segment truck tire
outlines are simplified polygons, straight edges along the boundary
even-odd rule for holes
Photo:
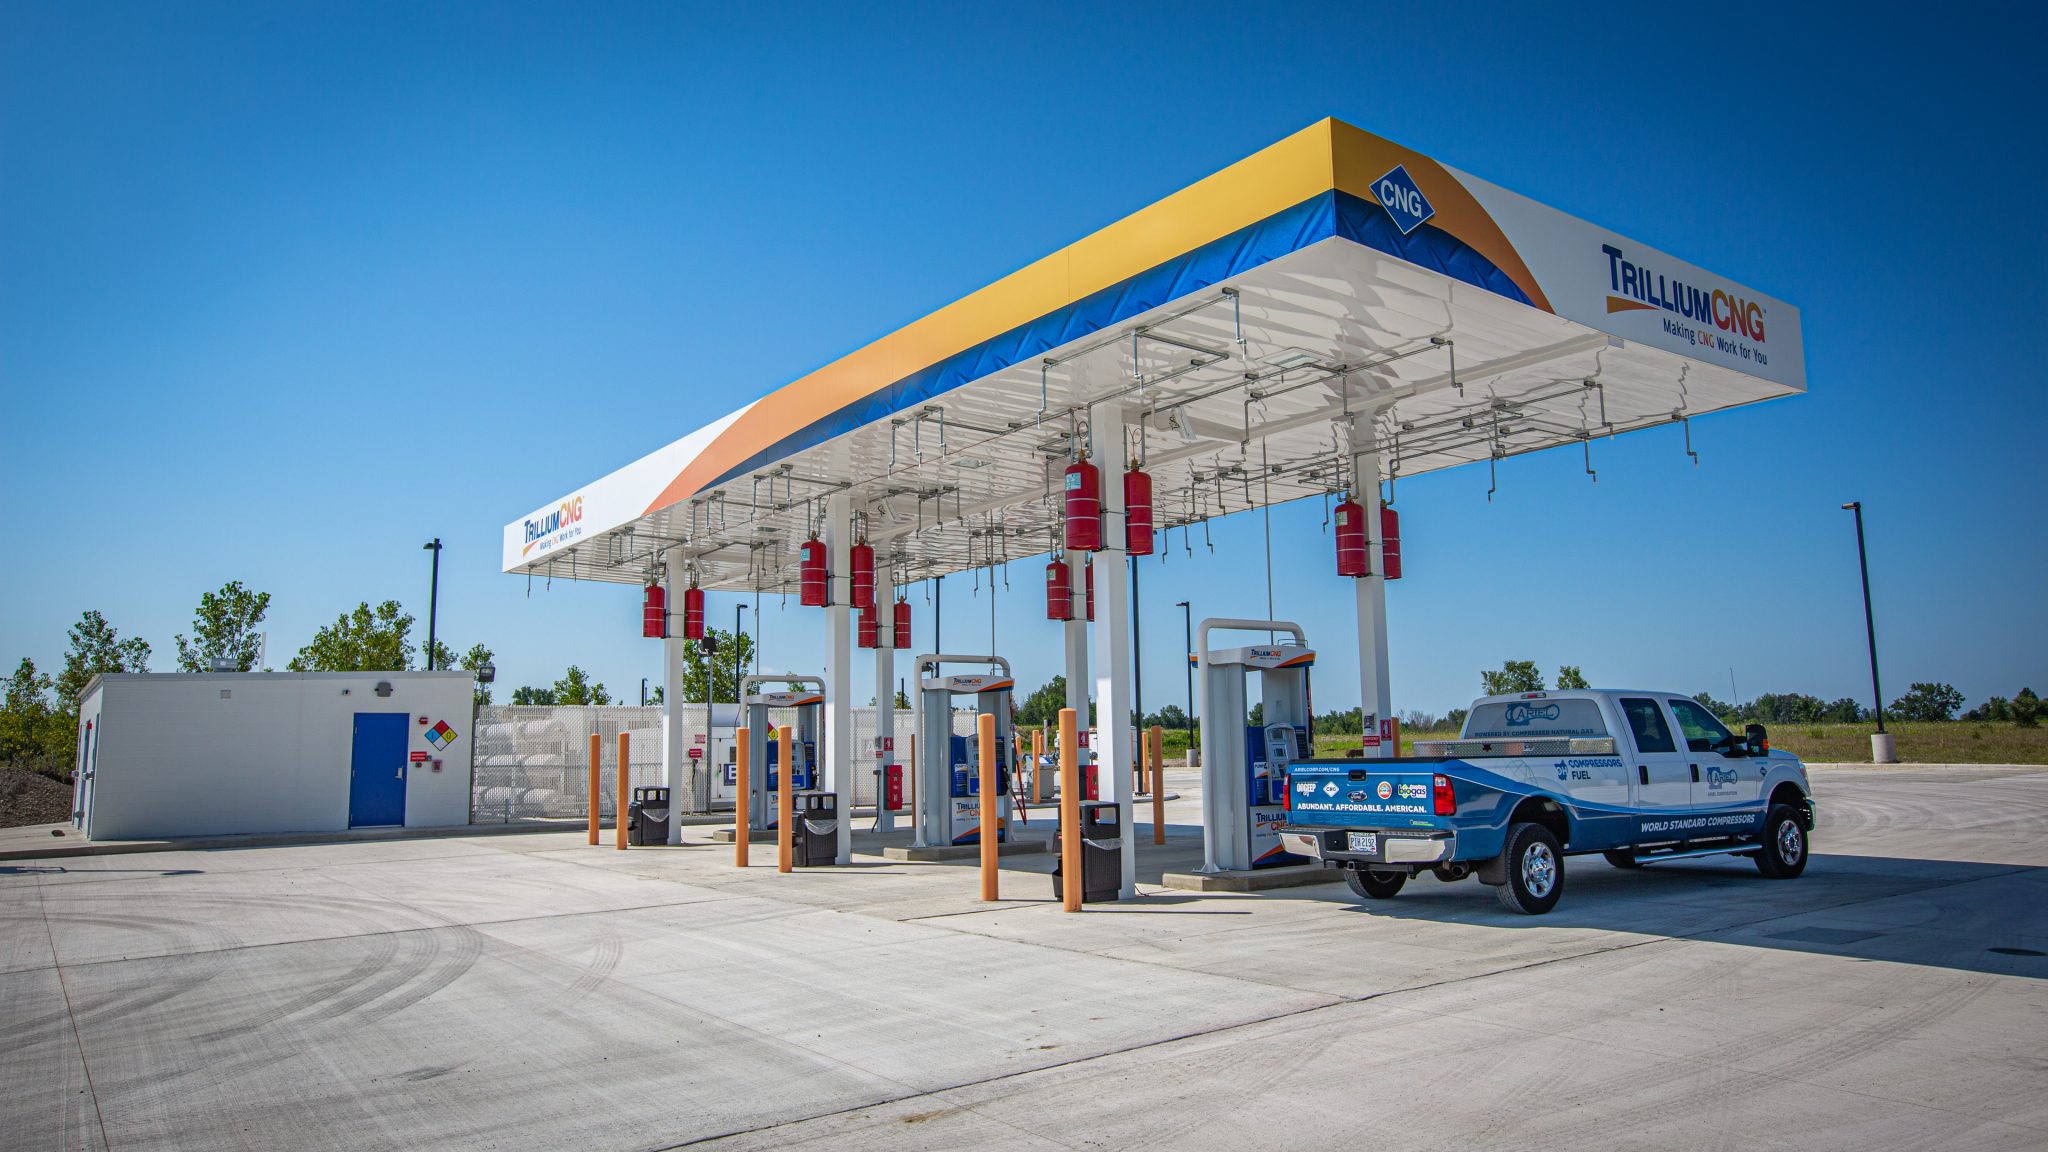
[[[1562,895],[1564,884],[1563,857],[1556,839],[1548,829],[1533,823],[1517,823],[1509,827],[1502,858],[1505,868],[1506,882],[1494,888],[1500,903],[1510,911],[1528,915],[1541,915],[1553,909]]]
[[[1776,804],[1769,807],[1764,824],[1762,843],[1753,858],[1760,873],[1770,879],[1794,879],[1803,873],[1809,855],[1807,834],[1796,812],[1790,805]]]
[[[1642,865],[1633,850],[1611,850],[1602,854],[1607,862],[1615,868],[1627,870],[1641,869]]]
[[[1346,869],[1345,874],[1347,883],[1353,892],[1362,898],[1376,900],[1393,898],[1402,889],[1408,878],[1407,874],[1395,872],[1378,872],[1367,869]]]

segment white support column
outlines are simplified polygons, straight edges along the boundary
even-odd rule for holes
[[[1088,628],[1085,612],[1085,552],[1068,549],[1063,552],[1070,574],[1070,618],[1062,626],[1065,648],[1066,706],[1076,712],[1077,731],[1084,733],[1089,729]]]
[[[1121,408],[1114,400],[1091,409],[1091,438],[1096,448],[1095,462],[1102,471],[1103,548],[1097,555],[1097,620],[1093,628],[1098,677],[1096,687],[1099,715],[1095,754],[1103,797],[1117,803],[1122,869],[1119,899],[1135,899],[1135,864],[1132,707],[1134,666],[1130,619],[1132,609],[1126,565],[1125,509],[1122,489],[1124,426]]]
[[[874,671],[875,695],[875,748],[856,750],[866,761],[865,770],[878,772],[886,764],[897,759],[898,753],[886,749],[894,734],[895,661],[893,615],[894,592],[892,568],[888,557],[877,554],[876,563],[875,604],[877,631]],[[884,782],[876,775],[877,832],[893,832],[896,818],[885,807]]]
[[[1365,512],[1370,575],[1354,580],[1361,708],[1382,721],[1392,712],[1386,623],[1385,586],[1379,536],[1379,486],[1381,458],[1377,449],[1373,424],[1368,414],[1353,417],[1353,498]]]
[[[827,498],[826,539],[831,576],[827,618],[825,730],[825,789],[835,794],[838,816],[837,864],[850,864],[852,781],[854,766],[852,723],[850,701],[851,631],[851,586],[849,553],[852,542],[851,497],[843,490]]]
[[[671,810],[667,843],[678,846],[681,842],[682,815],[691,791],[687,737],[683,723],[682,674],[686,641],[681,634],[682,597],[690,584],[681,548],[670,548],[665,554],[664,588],[671,617],[670,634],[663,642],[663,726],[662,757],[664,783],[670,790]]]

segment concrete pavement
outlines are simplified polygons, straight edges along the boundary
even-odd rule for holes
[[[1142,899],[1067,916],[1050,900],[1049,856],[1004,858],[1004,903],[980,904],[973,865],[887,862],[864,834],[854,868],[775,874],[772,848],[735,871],[729,845],[617,852],[570,834],[296,845],[30,861],[0,868],[0,1148],[519,1148],[1104,1146],[1841,1147],[2038,1148],[2048,1143],[2048,955],[2048,891],[2048,772],[1981,768],[1968,771],[1818,771],[1818,853],[1803,880],[1768,883],[1746,861],[1688,862],[1628,873],[1573,857],[1565,902],[1548,918],[1511,917],[1475,882],[1414,881],[1395,901],[1365,907],[1338,884],[1247,895],[1169,893],[1157,876],[1199,862],[1199,831],[1181,824],[1163,849],[1140,829]],[[1192,820],[1200,805],[1194,774],[1170,774],[1169,820]]]

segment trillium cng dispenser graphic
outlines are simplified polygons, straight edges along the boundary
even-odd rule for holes
[[[935,654],[918,656],[915,665],[919,686],[916,709],[918,793],[917,842],[919,846],[969,845],[981,843],[979,738],[953,734],[953,699],[964,694],[974,698],[976,713],[995,716],[995,778],[998,795],[998,842],[1006,841],[1011,808],[1011,696],[1014,685],[1007,661],[1001,657]],[[997,670],[995,674],[939,675],[944,664],[980,665]]]
[[[1291,622],[1211,618],[1199,625],[1196,647],[1202,683],[1201,724],[1204,854],[1203,873],[1215,873],[1307,862],[1305,858],[1285,851],[1277,831],[1285,821],[1288,765],[1311,755],[1311,699],[1308,673],[1316,657],[1299,625]],[[1212,629],[1290,634],[1295,642],[1212,649],[1208,639]],[[1260,681],[1261,724],[1248,723],[1247,680],[1256,673]]]
[[[792,731],[796,773],[791,787],[798,792],[814,791],[818,788],[817,751],[824,700],[824,680],[819,677],[786,674],[746,676],[740,686],[747,722],[750,764],[762,767],[751,772],[750,803],[750,826],[757,830],[773,830],[778,825],[776,796],[780,785],[780,743],[769,718],[769,709],[792,708],[797,712]],[[777,682],[792,686],[792,691],[756,692],[760,685]],[[816,691],[799,689],[802,685],[816,685]]]

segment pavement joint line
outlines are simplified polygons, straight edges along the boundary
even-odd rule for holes
[[[345,861],[331,863],[282,865],[274,867],[216,870],[166,868],[162,869],[62,869],[69,876],[92,876],[96,878],[65,881],[67,887],[147,879],[148,875],[98,875],[103,872],[147,872],[158,878],[194,872],[211,876],[232,876],[289,872],[325,872],[345,868],[361,868],[382,865],[412,864],[461,859],[479,859],[471,853],[453,853],[445,855],[426,856],[384,860]],[[53,866],[38,860],[0,861],[0,869],[13,868],[32,869]],[[106,859],[122,856],[153,855],[157,853],[126,853],[87,857],[48,857],[48,861],[71,859]],[[213,852],[253,850],[240,848],[191,850]],[[40,874],[24,872],[24,876]],[[9,879],[0,875],[0,882]],[[7,886],[0,883],[0,892]]]
[[[376,931],[329,935],[159,953],[143,956],[126,956],[69,964],[74,969],[148,961],[240,952],[348,940],[366,940],[424,932],[438,932],[466,928],[477,930],[493,927],[539,921],[644,912],[713,902],[709,900],[687,900],[614,908],[557,912],[493,920],[455,921]],[[32,967],[9,970],[13,972],[39,971],[44,969]],[[727,894],[720,894],[714,899],[732,899]]]
[[[52,955],[52,964],[64,1001],[81,1067],[95,1111],[95,1118],[99,1129],[102,1147],[111,1150],[113,1146],[107,1132],[103,1109],[95,1085],[64,968],[59,955],[54,933],[49,924],[47,909],[41,898],[43,885],[37,884],[37,891],[45,929]]]

